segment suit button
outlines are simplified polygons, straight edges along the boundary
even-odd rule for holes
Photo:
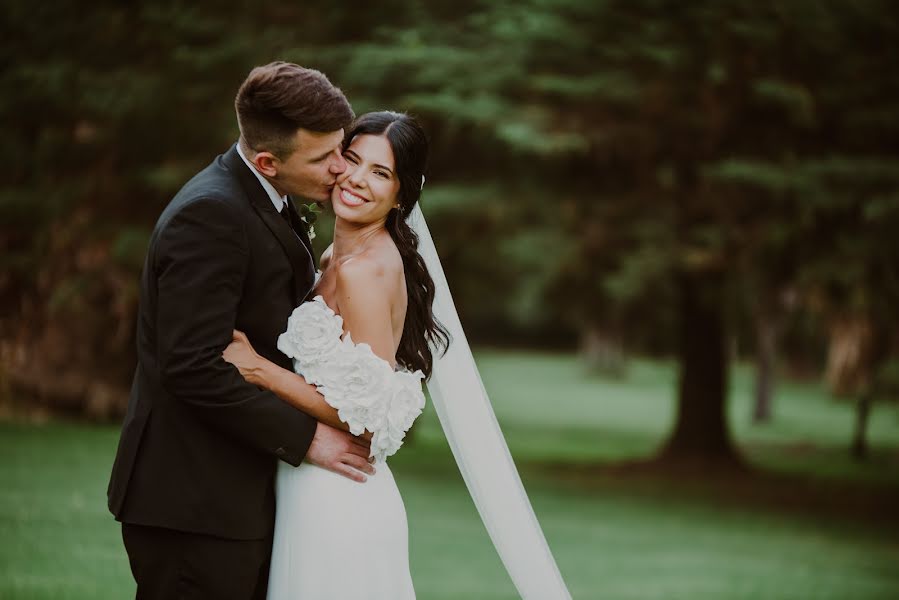
[[[286,453],[286,449],[282,447],[278,447],[275,452],[277,456],[282,457],[287,454]]]

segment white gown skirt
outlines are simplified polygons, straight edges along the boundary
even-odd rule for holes
[[[357,483],[329,471],[307,463],[295,468],[279,460],[276,485],[277,507],[267,600],[410,600],[415,598],[408,562],[408,529],[405,508],[391,472],[385,461],[375,464],[376,474],[363,483]]]

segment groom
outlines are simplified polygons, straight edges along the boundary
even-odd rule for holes
[[[253,70],[239,90],[235,104],[241,135],[238,143],[189,181],[163,211],[152,234],[142,277],[137,336],[138,363],[108,491],[109,508],[122,525],[123,537],[140,599],[206,598],[244,600],[265,597],[274,513],[274,475],[278,458],[297,467],[304,459],[360,482],[370,472],[368,443],[318,422],[269,393],[248,383],[221,355],[236,328],[246,332],[258,353],[289,370],[291,361],[275,348],[290,312],[306,298],[314,283],[315,267],[306,227],[292,203],[291,196],[320,201],[328,199],[337,176],[347,168],[341,153],[342,135],[354,116],[346,97],[322,73],[279,61]]]

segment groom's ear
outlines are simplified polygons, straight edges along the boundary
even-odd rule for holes
[[[264,175],[268,177],[275,177],[277,174],[277,170],[276,165],[280,163],[277,158],[270,152],[263,151],[258,153],[254,158],[253,161],[258,170]]]

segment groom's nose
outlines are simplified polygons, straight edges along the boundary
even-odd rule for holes
[[[331,163],[329,170],[333,175],[338,175],[344,172],[347,168],[347,163],[343,156],[341,152],[336,152],[336,157]]]

